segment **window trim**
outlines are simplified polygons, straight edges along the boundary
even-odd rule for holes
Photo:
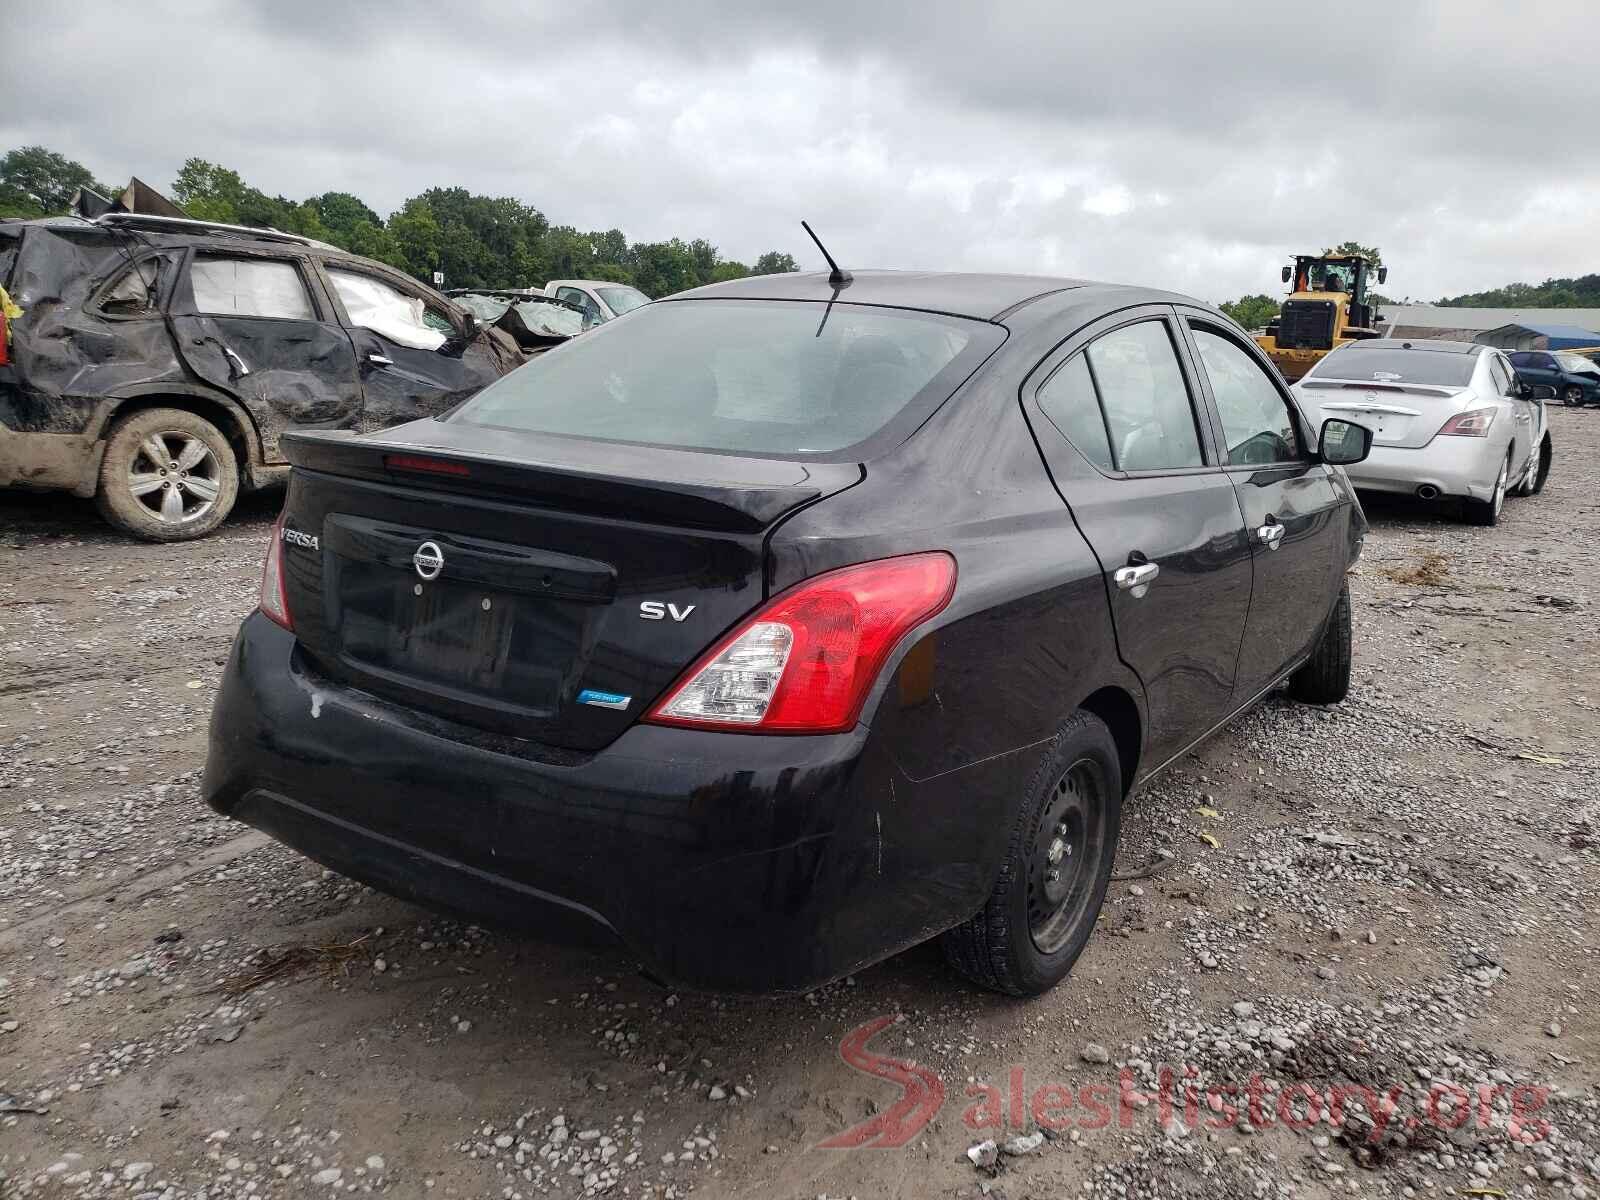
[[[1019,400],[1031,425],[1036,420],[1046,422],[1065,445],[1100,477],[1118,481],[1214,473],[1226,469],[1219,459],[1218,440],[1208,398],[1201,392],[1186,334],[1181,332],[1176,309],[1170,305],[1145,303],[1102,315],[1064,337],[1029,370],[1019,388]],[[1107,472],[1091,461],[1051,420],[1038,401],[1038,393],[1071,358],[1102,337],[1124,327],[1153,320],[1164,322],[1188,395],[1203,463],[1193,466],[1130,471],[1119,468]],[[1087,362],[1104,423],[1106,418],[1092,364]]]
[[[313,277],[306,262],[301,256],[290,253],[274,253],[234,247],[214,247],[207,245],[190,247],[179,268],[179,281],[173,286],[168,305],[170,315],[188,318],[271,321],[297,323],[328,323],[319,286],[313,286]],[[304,317],[284,317],[255,314],[208,312],[199,308],[193,292],[192,269],[194,262],[200,257],[278,262],[288,264],[297,272],[311,308],[311,315]]]
[[[1252,338],[1241,338],[1223,317],[1199,309],[1183,307],[1176,310],[1187,350],[1193,360],[1195,372],[1201,382],[1223,469],[1232,473],[1284,472],[1308,468],[1318,461],[1314,451],[1317,440],[1298,401],[1287,383]],[[1194,333],[1197,327],[1231,342],[1240,349],[1260,368],[1283,402],[1297,431],[1300,442],[1300,457],[1271,463],[1235,464],[1226,461],[1227,435]]]

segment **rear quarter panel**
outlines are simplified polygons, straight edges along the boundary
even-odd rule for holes
[[[864,711],[872,747],[892,769],[862,773],[855,814],[839,814],[834,852],[870,858],[882,904],[922,938],[968,917],[981,906],[993,885],[1028,786],[1060,724],[1090,693],[1110,683],[1123,687],[1143,713],[1140,684],[1117,658],[1099,564],[1052,485],[1016,399],[1021,370],[1002,353],[896,451],[867,464],[864,482],[791,516],[770,542],[771,590],[848,563],[928,550],[948,550],[957,560],[959,578],[949,607],[892,657]]]
[[[912,779],[926,779],[1043,742],[1089,693],[1106,684],[1122,685],[1139,700],[1138,685],[1117,659],[1099,563],[1052,485],[1015,397],[1021,371],[1004,350],[900,448],[867,465],[864,482],[798,513],[781,526],[770,543],[773,592],[819,572],[850,563],[927,550],[947,550],[957,559],[958,580],[951,604],[912,644],[900,647],[863,716],[886,738],[897,761]]]

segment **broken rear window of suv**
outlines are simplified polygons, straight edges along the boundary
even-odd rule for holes
[[[160,256],[149,256],[133,263],[107,288],[100,294],[97,305],[102,314],[115,317],[138,317],[155,315],[163,261]]]
[[[1003,339],[1003,330],[989,323],[916,311],[850,305],[779,301],[690,300],[650,304],[615,325],[602,326],[501,378],[446,419],[488,426],[591,439],[645,443],[691,449],[781,456],[836,452],[902,428],[909,434]]]

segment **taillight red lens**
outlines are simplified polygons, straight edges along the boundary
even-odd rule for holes
[[[775,597],[708,650],[645,716],[653,723],[735,731],[794,733],[838,732],[852,727],[889,654],[907,633],[948,605],[956,578],[956,562],[948,553],[932,552],[860,564],[815,576]]]
[[[0,311],[0,366],[9,365],[9,325],[8,320],[3,311]]]
[[[1487,435],[1497,412],[1491,407],[1462,412],[1452,417],[1439,429],[1439,435],[1483,437]]]
[[[286,630],[293,631],[293,624],[287,600],[282,568],[283,531],[285,518],[281,512],[273,527],[264,563],[261,581],[258,606],[261,612]]]

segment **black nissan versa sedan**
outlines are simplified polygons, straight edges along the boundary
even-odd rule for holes
[[[355,879],[475,919],[538,929],[565,915],[614,933],[662,979],[715,991],[777,993],[805,990],[941,934],[955,967],[983,985],[1026,996],[1060,981],[1086,944],[1107,889],[1126,793],[1278,684],[1312,704],[1341,700],[1349,684],[1351,630],[1346,578],[1366,525],[1339,464],[1361,460],[1371,434],[1337,419],[1311,431],[1272,366],[1235,324],[1191,299],[1144,289],[1042,277],[877,273],[750,277],[640,308],[519,368],[446,415],[372,433],[288,432],[283,446],[295,469],[265,563],[259,610],[240,629],[216,701],[203,792],[211,805]]]

